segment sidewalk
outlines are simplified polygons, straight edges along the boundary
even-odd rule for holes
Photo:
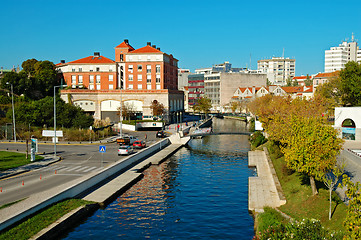
[[[59,161],[61,160],[61,158],[57,156],[58,157],[54,158],[54,155],[48,154],[44,155],[38,155],[44,157],[44,159],[21,166],[0,172],[0,179],[2,179],[17,175],[26,172],[38,169],[49,165]]]

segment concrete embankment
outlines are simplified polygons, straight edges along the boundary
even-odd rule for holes
[[[54,203],[61,201],[65,199],[78,197],[90,192],[96,186],[105,186],[106,183],[110,182],[126,170],[130,169],[149,157],[158,153],[162,153],[161,149],[166,149],[171,146],[176,147],[176,150],[190,139],[186,138],[181,139],[177,136],[173,136],[162,140],[135,154],[114,163],[99,172],[92,173],[80,178],[36,195],[32,195],[28,198],[16,204],[0,210],[0,231],[12,226],[13,225],[29,216]],[[127,177],[129,183],[125,183],[123,187],[129,187],[131,183],[139,178],[140,173],[136,173]],[[104,194],[102,203],[113,196],[118,192],[122,190],[117,185],[117,190],[109,192]]]
[[[269,157],[268,152],[265,147],[263,151],[258,150],[249,152],[249,167],[256,167],[257,171],[257,177],[249,177],[249,210],[257,212],[263,212],[263,208],[267,206],[275,208],[287,203],[283,193],[282,189],[275,171],[271,160]]]

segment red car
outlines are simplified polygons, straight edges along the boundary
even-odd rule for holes
[[[138,140],[134,142],[133,145],[134,148],[145,148],[146,146],[146,145],[145,141]]]

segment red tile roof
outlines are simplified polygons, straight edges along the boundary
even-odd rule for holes
[[[303,79],[307,79],[307,76],[296,76],[292,78],[295,79],[299,79],[299,80]],[[309,78],[311,79],[310,75]]]
[[[73,61],[64,64],[102,64],[107,63],[111,64],[116,62],[112,60],[103,56],[95,57],[97,56],[90,56],[88,57],[87,57]]]
[[[134,49],[132,46],[124,41],[115,48],[127,48],[131,51],[135,50]]]
[[[147,46],[140,48],[130,52],[131,54],[134,53],[164,53],[159,50],[148,45]]]
[[[323,78],[334,77],[339,75],[340,71],[334,71],[336,72],[324,73],[319,73],[314,77],[317,78]]]

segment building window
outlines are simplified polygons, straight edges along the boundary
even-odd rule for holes
[[[156,65],[156,73],[160,73],[160,65]]]
[[[140,72],[142,71],[142,65],[138,65],[137,68],[139,73]]]
[[[157,84],[156,87],[157,90],[160,90],[161,88],[160,84]]]
[[[133,81],[133,75],[131,73],[129,76],[129,80],[128,78],[129,81]]]
[[[109,75],[109,81],[113,81],[113,75]]]
[[[96,88],[98,90],[100,90],[100,85],[97,85]]]
[[[73,87],[75,87],[76,83],[76,76],[74,75],[71,76],[72,82]]]
[[[99,72],[100,71],[100,67],[96,67],[96,71]]]
[[[133,73],[133,65],[129,65],[128,67],[128,71],[132,73]]]
[[[153,89],[151,87],[151,84],[147,84],[147,89],[149,90]]]
[[[122,54],[120,54],[120,61],[123,62],[124,60],[124,55]]]
[[[90,72],[93,72],[93,66],[90,66]]]
[[[109,90],[113,90],[114,89],[113,84],[109,84]]]
[[[156,83],[160,83],[160,74],[157,74],[156,77]]]
[[[82,67],[79,67],[78,71],[81,72],[82,72]]]
[[[94,83],[94,75],[90,75],[89,78],[89,83],[92,84]]]
[[[100,75],[96,75],[96,84],[100,84]]]
[[[151,83],[151,75],[147,75],[147,83]]]
[[[138,75],[137,79],[139,80],[137,81],[142,81],[142,75]]]
[[[109,70],[110,72],[113,71],[112,68],[114,66],[109,66]]]
[[[92,90],[94,90],[94,85],[89,85],[89,89]]]
[[[129,88],[128,86],[129,89],[133,89],[133,84],[129,84]]]
[[[72,67],[72,72],[75,72],[75,67]]]
[[[147,73],[151,73],[151,65],[147,65]]]
[[[79,75],[78,84],[81,85],[83,84],[83,76],[81,75]]]
[[[138,84],[138,89],[142,89],[142,84]]]

